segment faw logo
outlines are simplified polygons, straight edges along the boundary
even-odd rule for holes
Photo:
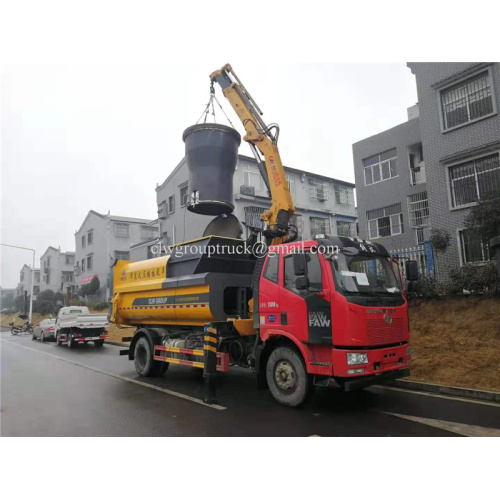
[[[312,327],[329,327],[331,322],[327,315],[325,313],[321,312],[309,312],[309,326]]]

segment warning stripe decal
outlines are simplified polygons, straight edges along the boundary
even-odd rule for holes
[[[187,309],[202,308],[206,308],[210,305],[207,303],[202,304],[193,304],[173,305],[151,306],[142,306],[120,307],[117,309],[122,310],[140,310],[145,309],[143,310],[160,309]]]

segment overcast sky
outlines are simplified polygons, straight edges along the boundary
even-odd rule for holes
[[[197,121],[209,97],[209,74],[226,62],[217,60],[186,66],[176,64],[22,65],[4,67],[2,77],[2,219],[1,238],[3,243],[36,248],[36,263],[49,245],[68,251],[74,251],[74,234],[90,209],[103,213],[156,219],[156,184],[162,182],[183,157],[182,131]],[[353,182],[352,143],[406,121],[406,108],[417,102],[414,77],[404,63],[255,65],[233,61],[234,69],[263,111],[266,123],[277,122],[281,129],[279,147],[285,165]],[[17,285],[22,264],[31,262],[31,253],[2,247],[0,287],[9,288]],[[243,127],[218,88],[218,99],[238,130],[243,133]],[[251,156],[249,146],[243,142],[239,153]],[[217,121],[228,124],[220,110],[216,110]]]

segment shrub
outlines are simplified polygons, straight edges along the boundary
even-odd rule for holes
[[[92,296],[96,294],[99,290],[100,286],[100,282],[98,277],[94,276],[90,282],[90,283],[83,285],[78,291],[78,295],[82,297],[87,296]]]
[[[420,276],[418,280],[412,283],[412,287],[411,292],[415,295],[422,298],[430,299],[438,297],[441,291],[441,286],[434,277],[427,276]]]
[[[92,308],[93,309],[101,311],[102,310],[107,310],[109,306],[109,304],[108,303],[103,301],[104,302],[97,302],[91,306]]]
[[[70,300],[70,305],[77,306],[86,306],[86,304],[83,300],[75,298],[74,298]]]
[[[450,279],[449,292],[453,294],[462,294],[464,290],[473,293],[482,294],[488,296],[496,294],[498,282],[497,267],[495,262],[489,262],[482,266],[474,266],[469,264],[457,269],[451,269],[449,275]]]
[[[431,234],[429,240],[435,250],[439,253],[439,252],[444,253],[450,245],[451,241],[451,236],[449,232],[443,229],[432,229]]]

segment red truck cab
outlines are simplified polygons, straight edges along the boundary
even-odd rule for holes
[[[316,239],[285,244],[269,248],[259,284],[259,302],[260,336],[264,346],[275,338],[287,337],[301,353],[306,370],[315,385],[328,385],[331,381],[347,392],[387,380],[408,376],[411,356],[410,348],[407,303],[403,293],[400,277],[386,249],[381,245],[359,239],[319,235]],[[280,390],[285,394],[293,374],[285,365],[276,364],[273,372],[266,379],[274,396]],[[280,386],[280,378],[286,381]]]

